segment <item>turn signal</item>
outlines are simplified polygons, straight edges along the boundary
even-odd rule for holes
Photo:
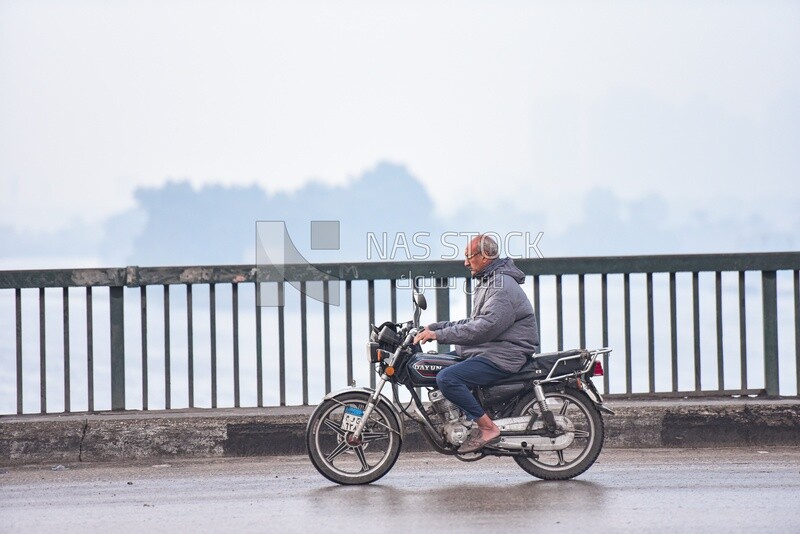
[[[595,361],[593,372],[592,376],[604,376],[604,370],[601,361]]]

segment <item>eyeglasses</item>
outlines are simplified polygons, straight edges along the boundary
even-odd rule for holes
[[[469,255],[465,255],[465,259],[468,260],[469,260],[477,255],[481,254],[480,250],[479,252],[474,252],[474,253]]]

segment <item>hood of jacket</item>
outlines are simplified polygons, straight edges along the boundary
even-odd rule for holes
[[[518,284],[523,284],[525,280],[525,274],[518,268],[514,264],[511,258],[505,257],[507,258],[497,258],[490,263],[481,271],[472,277],[483,280],[487,279],[494,275],[508,275],[514,279]]]

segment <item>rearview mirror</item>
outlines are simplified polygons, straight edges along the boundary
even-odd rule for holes
[[[413,295],[413,299],[416,306],[422,310],[426,310],[427,306],[426,298],[425,298],[424,294],[415,291]]]

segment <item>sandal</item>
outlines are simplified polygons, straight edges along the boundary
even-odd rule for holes
[[[482,439],[480,429],[473,428],[468,438],[459,448],[457,452],[463,454],[476,452],[488,445],[492,445],[500,442],[501,438],[499,435],[489,440]]]

